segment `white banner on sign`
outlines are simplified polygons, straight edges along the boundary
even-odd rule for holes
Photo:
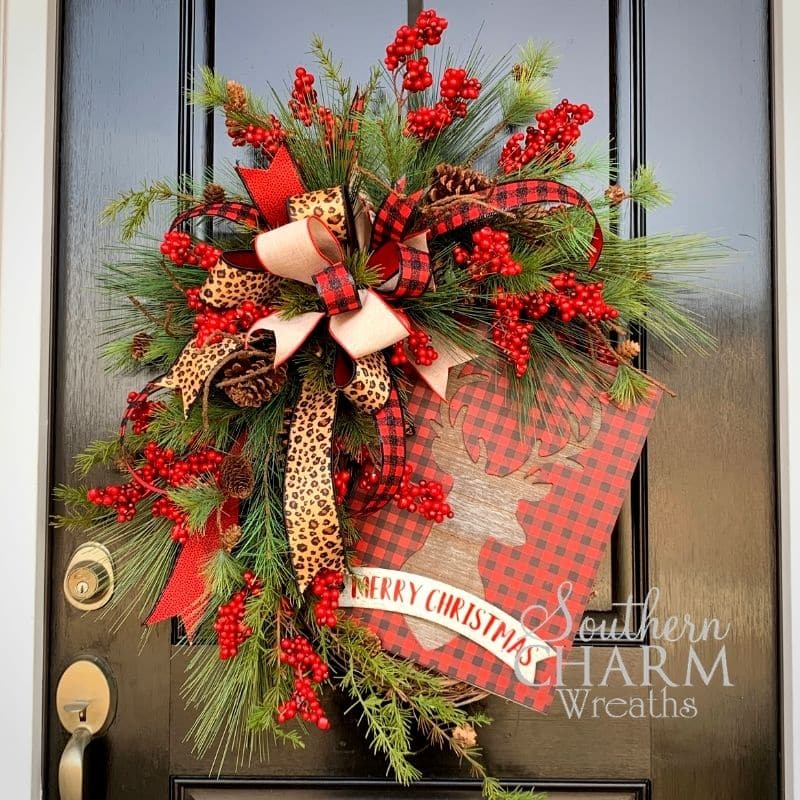
[[[398,613],[419,618],[438,624],[476,643],[532,683],[538,662],[556,655],[552,647],[529,631],[523,624],[501,609],[473,594],[429,577],[403,571],[369,567],[360,567],[352,570],[356,577],[347,576],[340,602],[341,607],[376,609]]]

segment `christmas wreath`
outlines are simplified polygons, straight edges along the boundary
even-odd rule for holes
[[[628,202],[649,208],[669,200],[647,167],[638,170],[627,189],[614,184],[590,200],[574,187],[582,180],[609,176],[607,159],[576,144],[594,113],[586,103],[552,102],[547,83],[556,63],[547,47],[524,46],[515,64],[502,62],[480,74],[484,60],[477,51],[435,79],[426,52],[439,44],[448,21],[425,9],[413,25],[398,29],[383,61],[360,87],[350,84],[319,39],[311,44],[320,75],[298,66],[286,105],[276,94],[270,109],[238,83],[206,70],[192,101],[223,112],[228,135],[244,156],[227,179],[160,181],[123,195],[107,207],[107,218],[122,220],[123,244],[101,276],[113,304],[104,354],[112,370],[159,375],[128,396],[120,433],[93,443],[75,461],[84,480],[98,464],[115,468],[123,480],[107,485],[58,487],[66,510],[55,522],[113,545],[119,576],[112,607],[144,615],[147,626],[176,616],[191,650],[184,699],[198,710],[192,733],[198,751],[246,754],[265,736],[301,746],[306,725],[329,729],[323,694],[329,688],[345,693],[373,749],[386,757],[391,774],[404,785],[421,775],[412,762],[415,735],[452,749],[482,779],[487,798],[508,793],[482,767],[474,729],[490,720],[471,703],[480,692],[385,650],[373,629],[339,609],[340,593],[352,570],[360,520],[387,506],[436,526],[457,515],[441,482],[419,479],[405,449],[415,425],[407,397],[419,381],[444,398],[450,372],[469,362],[502,371],[510,405],[523,415],[551,392],[541,377],[552,372],[626,409],[647,397],[655,382],[638,368],[640,330],[677,351],[705,348],[711,340],[678,302],[688,285],[680,278],[715,253],[704,239],[690,235],[624,239],[616,233]],[[175,203],[177,214],[159,244],[141,235],[155,202]]]

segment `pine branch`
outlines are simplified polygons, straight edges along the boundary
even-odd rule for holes
[[[197,481],[189,485],[173,488],[168,491],[168,496],[172,502],[185,512],[187,516],[187,525],[190,531],[198,533],[203,531],[211,514],[221,507],[225,498],[217,485],[201,481]]]
[[[656,179],[654,169],[647,165],[641,165],[636,172],[631,183],[629,197],[644,208],[649,210],[661,206],[669,205],[672,200],[671,196]]]

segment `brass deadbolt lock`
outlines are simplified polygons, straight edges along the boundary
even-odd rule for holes
[[[90,542],[82,545],[75,551],[70,559],[64,579],[64,593],[69,603],[80,610],[94,610],[102,607],[109,601],[113,593],[114,585],[113,567],[109,551],[102,544]]]

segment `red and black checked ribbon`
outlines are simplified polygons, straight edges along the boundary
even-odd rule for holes
[[[588,255],[589,269],[593,268],[599,258],[603,245],[603,238],[601,226],[589,202],[573,188],[559,182],[543,180],[523,180],[498,185],[487,190],[464,196],[464,201],[435,219],[431,225],[430,235],[434,237],[447,233],[496,213],[512,211],[528,205],[547,203],[568,205],[582,209],[594,218],[594,229]]]
[[[382,245],[389,241],[400,241],[409,224],[418,202],[424,194],[424,190],[420,190],[407,196],[396,192],[391,192],[377,211],[372,227],[370,246],[370,250],[376,250]]]
[[[387,404],[374,415],[380,443],[380,461],[377,484],[369,495],[354,495],[348,502],[348,507],[352,513],[360,515],[372,513],[385,506],[395,495],[399,489],[404,474],[405,458],[405,430],[402,407],[397,389],[393,384]]]
[[[259,212],[254,206],[239,202],[231,201],[220,201],[195,206],[177,215],[170,225],[170,229],[175,229],[188,220],[203,216],[211,216],[225,219],[255,229],[263,229],[264,221]]]
[[[356,285],[350,272],[342,262],[338,262],[312,276],[313,282],[329,316],[357,310],[361,307],[361,303]]]
[[[431,238],[445,234],[494,214],[513,211],[528,205],[547,203],[567,205],[579,208],[591,215],[594,221],[594,228],[588,254],[589,269],[594,268],[604,245],[601,226],[589,202],[575,189],[559,182],[544,180],[521,180],[495,186],[487,190],[463,196],[461,202],[435,218],[431,223],[429,234]],[[407,196],[391,192],[377,212],[372,231],[371,248],[376,248],[388,241],[400,241],[405,234],[423,190]]]

